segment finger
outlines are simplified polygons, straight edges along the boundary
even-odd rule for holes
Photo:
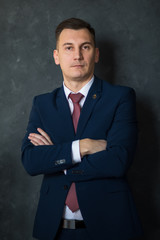
[[[49,136],[45,131],[40,128],[37,128],[37,130],[41,135],[45,137],[50,144],[53,144]]]
[[[98,141],[106,143],[107,141],[103,139],[102,139],[98,140]]]
[[[35,141],[31,140],[30,141],[34,146],[38,146],[38,145]]]
[[[34,141],[38,144],[43,145],[50,145],[50,144],[44,137],[39,134],[33,133],[29,134],[29,138],[28,136],[29,139]]]
[[[105,140],[99,140],[106,148],[107,146],[107,141]]]
[[[33,144],[37,146],[40,145],[46,145],[42,140],[37,138],[31,137],[29,137],[29,140],[33,143],[35,143]]]

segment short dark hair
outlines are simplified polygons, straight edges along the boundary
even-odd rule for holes
[[[91,34],[93,38],[94,43],[96,46],[95,36],[95,32],[94,28],[92,28],[90,24],[85,21],[81,19],[75,18],[70,18],[68,19],[67,19],[61,22],[57,27],[55,31],[56,41],[56,45],[57,45],[59,38],[59,37],[61,33],[64,29],[70,29],[77,30],[86,28]]]

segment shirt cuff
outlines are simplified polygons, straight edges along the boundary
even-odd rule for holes
[[[81,162],[80,149],[79,144],[79,140],[75,140],[77,141],[73,141],[72,144],[72,162],[75,163]]]

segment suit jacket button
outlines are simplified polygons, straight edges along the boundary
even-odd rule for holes
[[[68,185],[64,185],[64,190],[67,190],[68,189]]]

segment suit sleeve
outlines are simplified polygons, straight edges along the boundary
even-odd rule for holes
[[[137,129],[136,112],[136,108],[135,93],[133,89],[129,89],[129,92],[125,93],[119,102],[114,117],[112,124],[107,134],[106,141],[107,139],[107,149],[103,151],[93,154],[86,156],[82,159],[82,162],[69,169],[67,177],[68,177],[70,181],[84,181],[93,179],[110,178],[119,178],[124,177],[133,160],[134,154],[136,148],[137,138]]]
[[[35,97],[33,103],[32,109],[30,115],[26,133],[22,143],[22,149],[21,147],[22,155],[22,162],[26,171],[31,175],[45,174],[62,173],[64,169],[67,169],[73,165],[72,161],[72,157],[71,148],[72,142],[68,142],[60,144],[58,143],[54,145],[35,146],[29,141],[28,137],[30,133],[38,133],[37,130],[38,127],[44,129],[44,127],[41,120],[39,111],[38,110],[36,105],[36,101],[37,97]]]

